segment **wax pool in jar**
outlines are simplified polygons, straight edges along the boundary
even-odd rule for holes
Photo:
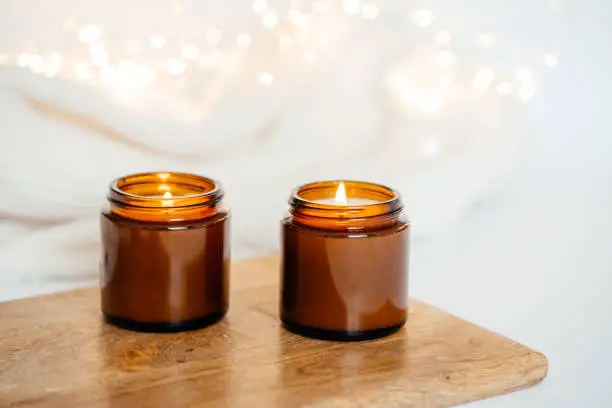
[[[342,206],[358,206],[376,204],[381,202],[373,199],[359,197],[355,197],[351,196],[347,197],[346,188],[344,182],[340,182],[333,198],[324,198],[314,199],[313,202],[321,204],[333,205]]]

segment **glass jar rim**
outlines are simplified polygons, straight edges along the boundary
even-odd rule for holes
[[[131,174],[114,179],[110,184],[107,198],[113,203],[129,206],[155,208],[169,208],[163,203],[171,201],[173,209],[202,205],[214,205],[224,197],[224,191],[220,183],[211,178],[191,173],[164,171],[154,171]],[[129,187],[145,184],[156,185],[162,185],[166,183],[171,184],[187,185],[195,191],[201,190],[201,192],[164,197],[161,191],[159,195],[150,195],[136,194],[129,191]]]
[[[316,181],[301,185],[293,189],[288,202],[295,212],[303,212],[311,216],[329,218],[365,218],[383,215],[391,215],[401,212],[403,208],[403,204],[400,193],[391,187],[376,183],[364,181],[337,179],[335,180]],[[340,183],[344,183],[347,191],[360,191],[365,194],[355,196],[359,198],[367,198],[378,197],[371,203],[349,204],[343,205],[322,203],[315,200],[323,198],[333,198]],[[304,193],[314,194],[320,193],[318,198],[304,197]]]

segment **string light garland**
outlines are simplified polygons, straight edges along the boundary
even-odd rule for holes
[[[95,24],[86,24],[79,27],[75,20],[67,19],[61,27],[71,33],[84,48],[84,53],[80,58],[64,55],[56,50],[10,54],[0,49],[0,65],[16,65],[48,77],[64,77],[97,86],[135,89],[143,88],[181,77],[196,69],[217,70],[221,72],[234,72],[240,69],[240,59],[235,57],[236,53],[247,53],[257,45],[257,41],[269,42],[269,35],[273,38],[278,51],[289,55],[307,66],[319,63],[323,59],[338,35],[326,25],[319,25],[319,20],[329,20],[331,15],[339,19],[347,19],[353,23],[379,19],[385,16],[385,10],[373,1],[349,0],[328,0],[302,1],[299,8],[294,5],[285,12],[274,8],[265,0],[253,0],[251,5],[253,17],[267,34],[259,36],[249,32],[222,32],[218,27],[208,27],[203,30],[203,42],[192,41],[182,44],[170,44],[164,33],[153,33],[147,38],[132,38],[117,46],[106,42],[104,29]],[[454,76],[454,68],[464,61],[458,51],[452,49],[453,33],[443,27],[436,27],[438,19],[430,9],[415,9],[403,11],[417,30],[435,30],[431,37],[431,46],[439,50],[432,56],[439,67],[437,85],[427,90],[415,88],[402,72],[394,72],[389,88],[406,106],[417,107],[426,114],[433,114],[439,110],[454,87],[466,87]],[[508,78],[498,74],[493,65],[484,64],[473,67],[472,78],[466,84],[478,93],[492,91],[505,98],[514,95],[523,101],[532,98],[537,91],[535,68],[517,68],[515,78]],[[472,37],[479,48],[486,50],[502,46],[504,40],[489,32],[481,32]],[[549,51],[541,54],[540,60],[531,64],[555,69],[559,63],[558,56]],[[265,87],[274,86],[275,72],[263,71],[258,74],[256,82]],[[168,14],[181,15],[186,12],[183,6],[174,5]],[[556,13],[563,12],[558,3],[551,3],[550,9]],[[161,50],[170,57],[162,61],[155,53]]]

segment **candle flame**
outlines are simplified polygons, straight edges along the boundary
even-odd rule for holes
[[[336,191],[335,198],[335,202],[340,205],[346,205],[348,204],[347,199],[345,186],[343,182],[340,182]]]
[[[173,196],[171,192],[170,191],[166,191],[163,195],[164,200],[162,201],[162,205],[165,207],[169,207],[173,206],[174,200],[168,200],[166,199],[171,199]]]

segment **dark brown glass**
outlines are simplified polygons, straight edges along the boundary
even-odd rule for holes
[[[404,325],[408,312],[408,263],[409,225],[402,213],[403,205],[398,192],[377,184],[344,180],[348,196],[374,200],[373,204],[339,206],[316,201],[334,196],[340,181],[328,181],[308,184],[295,189],[289,201],[290,207],[289,214],[282,221],[281,299],[280,314],[284,326],[291,331],[311,337],[335,340],[361,340],[381,337],[392,333]]]
[[[229,227],[230,211],[221,203],[224,193],[220,186],[211,179],[191,174],[189,173],[138,173],[111,182],[107,205],[101,212],[102,253],[101,266],[101,305],[103,314],[108,322],[124,328],[140,331],[160,332],[190,330],[206,326],[222,318],[228,309],[230,247],[229,242]],[[173,197],[164,197],[164,193],[170,193]]]

